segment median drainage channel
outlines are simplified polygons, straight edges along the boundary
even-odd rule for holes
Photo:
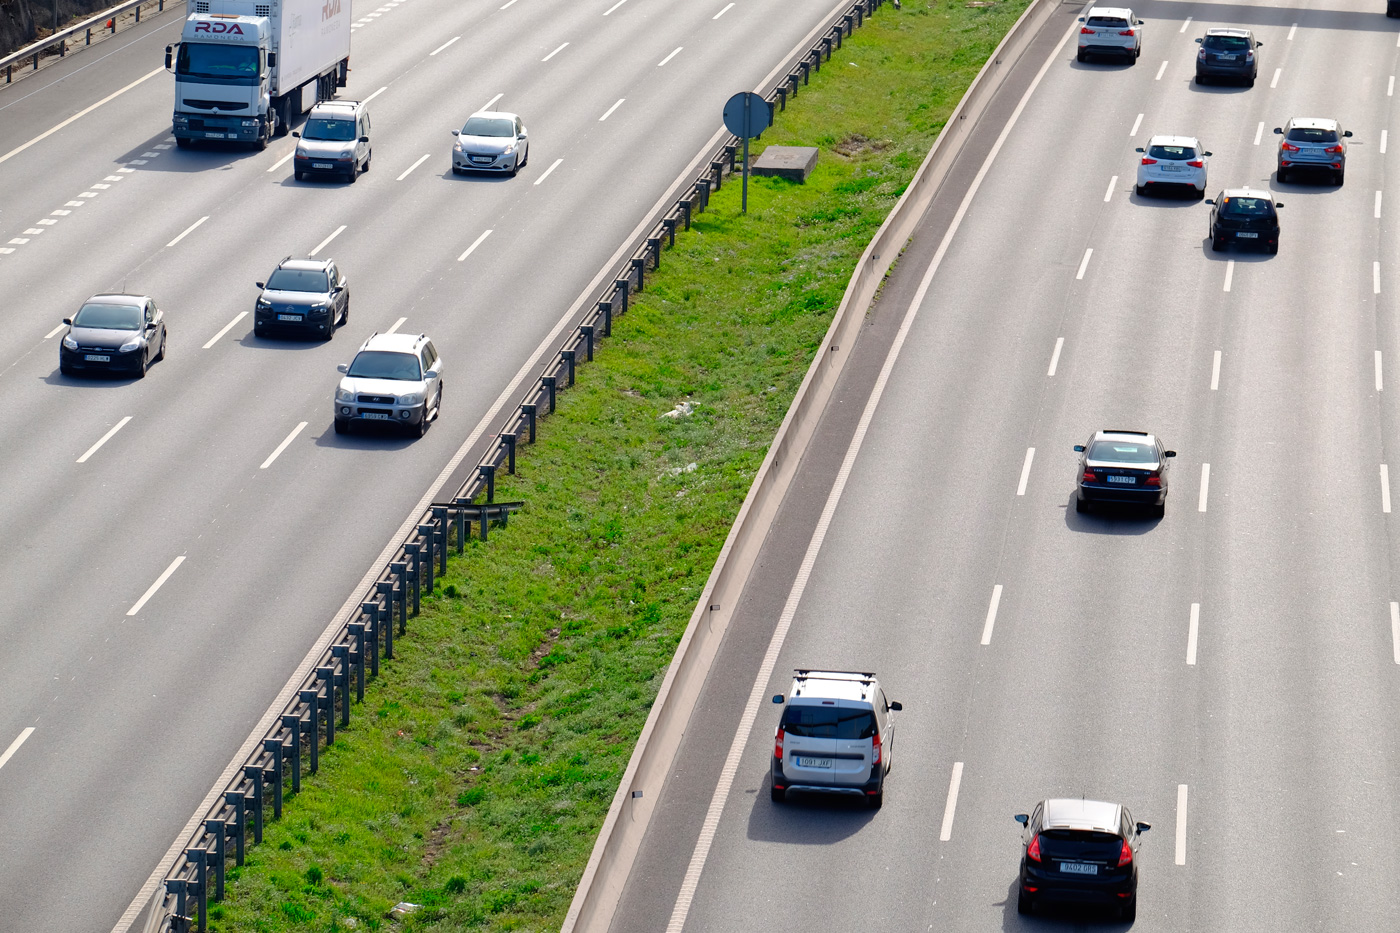
[[[560,927],[656,692],[736,514],[825,333],[863,250],[905,188],[963,93],[1025,6],[1024,0],[979,4],[860,0],[767,95],[779,117],[750,155],[771,144],[820,146],[820,162],[805,184],[761,176],[750,181],[748,215],[740,215],[734,138],[724,143],[570,333],[455,496],[431,506],[209,812],[165,879],[144,926],[145,932],[389,929],[540,930]]]

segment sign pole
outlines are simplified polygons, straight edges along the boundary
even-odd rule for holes
[[[749,174],[749,138],[746,132],[743,137],[743,169],[741,203],[741,214],[747,214],[747,186]],[[746,128],[750,125],[751,113],[751,96],[746,94],[744,98],[744,122]]]

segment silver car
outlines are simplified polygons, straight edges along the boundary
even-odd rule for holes
[[[1212,153],[1204,150],[1198,138],[1179,136],[1157,135],[1151,137],[1146,147],[1138,147],[1135,151],[1142,154],[1137,170],[1135,191],[1138,196],[1166,191],[1179,191],[1192,194],[1198,200],[1204,198],[1207,184],[1208,161]]]
[[[291,134],[299,139],[294,155],[294,176],[296,180],[318,175],[341,177],[353,184],[360,174],[369,170],[372,157],[370,141],[370,120],[367,108],[363,102],[346,100],[328,100],[317,103],[312,109],[302,130]]]
[[[1079,31],[1077,61],[1084,62],[1092,55],[1126,57],[1129,64],[1134,64],[1141,53],[1143,21],[1135,18],[1132,9],[1094,6],[1078,20],[1082,25]]]
[[[400,426],[421,437],[440,412],[443,363],[430,339],[423,335],[375,333],[361,346],[352,362],[339,364],[338,371],[343,374],[334,396],[334,426],[337,434],[347,433],[354,424],[374,422]]]
[[[1283,136],[1279,146],[1277,166],[1278,182],[1284,183],[1298,171],[1325,173],[1340,187],[1344,182],[1347,145],[1345,140],[1353,135],[1350,131],[1342,131],[1336,120],[1323,118],[1293,118],[1285,127],[1275,128],[1274,133]]]
[[[461,130],[453,130],[452,135],[456,138],[452,151],[452,170],[455,175],[470,171],[505,172],[514,175],[527,164],[529,152],[527,132],[519,116],[512,113],[492,111],[481,111],[470,116]]]

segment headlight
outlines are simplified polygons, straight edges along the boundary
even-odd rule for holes
[[[302,148],[298,147],[295,151],[295,158],[300,159],[305,159],[309,158],[308,154]]]
[[[514,152],[516,145],[512,144],[506,147],[503,151],[502,155],[508,155]]]
[[[78,350],[78,342],[70,335],[68,335],[63,338],[62,342],[64,347],[73,350]]]
[[[340,152],[338,156],[338,160],[349,160],[354,158],[354,148],[349,148]]]
[[[423,398],[423,393],[409,393],[398,398],[398,404],[402,406],[413,406],[419,404]]]
[[[453,151],[458,153],[463,152],[463,148],[460,142],[454,142]]]
[[[261,297],[256,300],[256,310],[262,310],[264,311],[271,310],[273,306],[271,302]]]
[[[243,127],[255,127],[259,125],[259,121],[255,119],[243,119],[241,122]]]
[[[336,401],[341,402],[351,402],[355,401],[355,393],[340,387],[338,387],[335,394]]]
[[[172,121],[176,124],[187,124],[189,120],[188,116],[181,114],[175,114]]]
[[[137,336],[129,340],[120,347],[121,352],[132,352],[139,348],[141,344],[141,337]]]

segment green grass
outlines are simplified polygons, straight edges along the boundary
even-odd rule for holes
[[[226,900],[211,911],[216,931],[350,930],[553,930],[560,925],[637,735],[724,538],[838,303],[857,259],[921,161],[967,84],[1025,4],[1018,0],[980,8],[906,0],[902,13],[886,7],[824,67],[760,142],[821,145],[820,163],[806,185],[755,178],[747,217],[738,214],[739,185],[727,184],[672,251],[573,389],[561,394],[558,414],[542,422],[539,444],[521,450],[518,475],[498,480],[497,497],[528,505],[486,544],[471,542],[401,642],[321,766],[230,882]],[[405,922],[386,919],[399,900],[424,905]],[[684,400],[695,406],[688,418],[659,417]]]

